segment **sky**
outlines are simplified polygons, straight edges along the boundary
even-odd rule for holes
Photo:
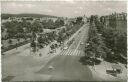
[[[1,12],[4,13],[18,14],[21,13],[29,13],[40,14],[51,15],[65,17],[73,17],[87,15],[85,16],[96,15],[105,15],[115,12],[126,12],[127,10],[127,5],[125,1],[88,1],[80,0],[82,1],[78,0],[65,0],[55,1],[47,0],[49,1],[44,0],[46,1],[5,1],[1,2]]]

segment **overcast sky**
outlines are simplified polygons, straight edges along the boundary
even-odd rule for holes
[[[126,12],[127,9],[126,2],[122,1],[84,1],[76,0],[78,1],[70,0],[71,1],[67,0],[63,0],[61,1],[34,1],[28,2],[26,1],[22,2],[24,1],[18,1],[12,2],[14,1],[8,1],[8,2],[6,1],[1,3],[1,9],[2,7],[1,12],[4,13],[9,13],[13,14],[22,13],[33,13],[50,15],[59,16],[64,16],[69,17],[80,16],[85,14],[87,16],[94,14],[101,15],[110,14],[108,13],[117,12]]]

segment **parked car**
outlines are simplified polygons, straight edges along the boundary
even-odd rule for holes
[[[111,75],[117,77],[117,71],[111,70],[106,70],[106,73]]]

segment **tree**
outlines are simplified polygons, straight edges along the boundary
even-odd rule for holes
[[[115,52],[116,50],[117,54],[121,53],[123,55],[126,57],[127,57],[127,34],[125,33],[122,33],[118,34],[116,41],[115,48],[116,46]]]
[[[38,37],[37,41],[38,39],[38,44],[40,48],[41,48],[45,47],[43,45],[45,44],[44,40],[45,41],[43,37],[39,36],[41,37]]]
[[[43,28],[40,22],[36,21],[34,23],[33,22],[31,26],[30,30],[31,28],[31,33],[36,33],[34,34],[41,33],[43,32]]]
[[[42,23],[42,25],[43,25],[45,29],[54,29],[58,27],[56,25],[55,27],[53,20],[51,19],[46,20],[48,21],[44,20]]]
[[[81,17],[77,17],[76,20],[76,24],[78,24],[82,23],[83,18]]]
[[[36,43],[33,41],[32,41],[30,46],[33,48],[33,52],[36,52]]]
[[[59,41],[60,45],[63,41],[63,38],[60,34],[57,40],[58,43]]]
[[[12,40],[10,38],[8,42],[10,44],[12,44]]]
[[[58,19],[56,20],[54,25],[56,26],[54,27],[59,27],[64,26],[64,20],[60,19]]]
[[[104,17],[105,21],[104,21],[101,17],[101,20],[103,21],[97,22],[96,28],[97,26],[98,31],[101,33],[103,38],[104,38],[103,40],[106,46],[102,48],[105,49],[106,55],[107,53],[105,60],[111,62],[118,62],[125,63],[128,61],[124,59],[128,56],[127,55],[127,48],[126,50],[127,46],[126,48],[127,42],[126,33],[124,33],[118,30],[117,28],[116,21],[118,21],[116,18],[115,14],[110,15],[105,17],[109,17],[109,20],[105,20],[107,19]],[[104,29],[105,22],[106,21],[110,22],[109,23],[109,27],[105,28]],[[123,58],[124,56],[125,58]],[[123,57],[122,56],[123,54]]]

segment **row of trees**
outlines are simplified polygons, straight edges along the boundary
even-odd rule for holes
[[[18,35],[21,39],[22,38],[26,36],[30,33],[34,32],[37,33],[38,32],[39,33],[43,32],[43,29],[53,29],[58,28],[64,25],[64,20],[58,18],[54,23],[52,19],[44,20],[43,22],[37,21],[32,22],[34,23],[27,22],[27,20],[19,21],[21,22],[16,21],[6,22],[1,25],[3,25],[2,28],[2,33],[6,28],[7,32],[7,36],[2,38],[4,39],[13,38],[17,36],[18,38]]]
[[[37,31],[42,32],[43,32],[43,29],[39,22],[35,21],[35,22],[31,24],[31,23],[25,21],[21,22],[16,21],[13,21],[9,22],[3,23],[3,29],[6,29],[7,31],[6,30],[7,36],[2,38],[7,39],[9,39],[19,37],[20,38],[29,37],[31,36],[27,36],[31,33],[33,32],[31,31],[39,32]]]
[[[41,35],[40,34],[38,38],[37,36],[37,44],[35,41],[36,39],[32,41],[34,42],[30,43],[32,44],[31,47],[35,47],[35,48],[32,49],[36,49],[36,47],[37,47],[42,48],[46,45],[47,45],[51,42],[53,41],[57,41],[60,45],[63,44],[66,39],[70,39],[68,38],[73,34],[83,25],[82,20],[81,18],[81,20],[79,19],[81,21],[77,21],[76,24],[73,25],[71,24],[72,22],[68,25],[64,25],[66,26],[64,28],[60,28],[60,30],[59,31],[55,31]],[[55,24],[58,24],[58,26],[62,26],[63,24],[63,22],[60,22],[56,23],[55,21]],[[59,21],[61,21],[60,19]],[[52,24],[54,25],[54,23]],[[47,25],[49,25],[48,23]],[[78,22],[80,23],[77,23]]]
[[[109,50],[106,46],[103,41],[103,36],[102,38],[101,34],[99,34],[95,25],[94,20],[94,18],[93,21],[91,19],[89,23],[90,23],[88,35],[88,38],[85,49],[85,56],[83,57],[81,57],[80,62],[81,62],[85,65],[96,65],[100,63],[102,58],[103,60],[109,52]]]
[[[42,21],[41,23],[45,29],[54,29],[59,28],[63,26],[64,26],[64,20],[57,18],[59,19],[55,20],[55,22],[51,19]]]
[[[113,54],[107,54],[106,60],[112,62],[118,62],[125,63],[126,65],[127,61],[126,59],[127,57],[127,34],[119,29],[118,27],[117,29],[116,23],[117,25],[117,21],[119,22],[121,22],[117,20],[116,21],[115,16],[111,17],[111,20],[108,21],[110,22],[108,26],[109,27],[105,27],[105,24],[101,21],[99,21],[95,23],[99,33],[101,33],[107,48],[109,48]],[[120,25],[120,28],[127,30],[126,29],[125,27],[121,27]],[[127,22],[125,21],[127,20],[123,21],[123,22]],[[113,20],[115,21],[112,21]]]
[[[85,50],[85,56],[80,59],[81,62],[86,65],[92,65],[99,64],[100,62],[99,58],[105,60],[109,62],[116,62],[114,63],[120,62],[126,64],[127,62],[126,58],[127,56],[127,37],[126,33],[122,32],[115,28],[117,27],[115,25],[113,29],[113,27],[109,22],[109,27],[106,28],[105,23],[99,20],[102,19],[96,15],[97,16],[91,16],[89,19],[90,26],[89,31],[89,35],[87,44]],[[111,21],[111,23],[115,23],[115,21]],[[110,22],[109,19],[108,21]],[[114,18],[113,20],[115,20]]]
[[[66,28],[64,28],[58,33],[58,37],[57,41],[60,43],[61,43],[65,42],[63,41],[70,38],[68,37],[71,37],[71,35],[73,35],[76,31],[80,29],[80,28],[83,24],[82,18],[83,19],[82,17],[78,17],[77,16],[76,21],[71,21],[69,25],[65,25]]]
[[[12,42],[11,38],[12,39],[17,39],[17,41],[21,41],[20,40],[22,37],[25,41],[26,40],[29,38],[31,42],[31,47],[35,50],[37,47],[42,48],[46,45],[55,40],[61,44],[62,43],[78,30],[82,25],[83,24],[82,21],[82,17],[80,17],[76,18],[76,21],[69,22],[71,23],[66,25],[65,25],[64,20],[59,18],[58,19],[54,21],[51,19],[46,20],[42,21],[36,20],[38,21],[32,20],[30,18],[30,20],[34,22],[29,22],[27,21],[28,19],[24,19],[21,21],[16,21],[12,20],[11,22],[6,22],[2,24],[2,32],[6,30],[6,36],[1,39],[4,40],[9,40],[10,45]],[[45,34],[43,33],[44,29],[54,29],[59,28],[63,26],[64,26],[64,24],[66,28],[62,28],[59,32],[55,31],[50,32]]]

